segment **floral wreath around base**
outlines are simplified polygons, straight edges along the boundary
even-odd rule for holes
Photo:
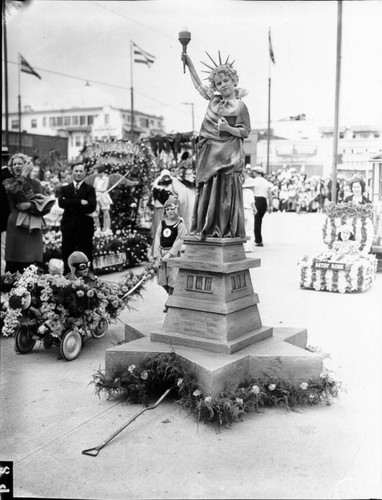
[[[238,385],[227,385],[224,391],[216,398],[203,394],[198,386],[194,372],[172,351],[166,354],[157,354],[147,358],[138,366],[118,367],[111,376],[106,376],[105,371],[100,369],[93,374],[91,382],[95,387],[95,393],[99,398],[103,393],[110,399],[120,399],[132,403],[142,403],[147,406],[150,396],[158,395],[171,388],[175,403],[183,408],[189,413],[195,415],[198,422],[210,423],[216,425],[219,431],[222,426],[230,427],[233,422],[242,421],[245,414],[253,412],[260,412],[261,407],[282,407],[291,410],[299,406],[325,404],[330,405],[334,398],[338,398],[341,387],[341,383],[333,379],[329,370],[325,368],[318,379],[310,379],[305,382],[294,384],[280,378],[264,377],[263,379],[251,378],[244,380]]]

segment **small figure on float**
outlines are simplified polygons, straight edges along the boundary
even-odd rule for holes
[[[197,146],[196,163],[196,196],[191,227],[191,232],[197,237],[204,240],[206,236],[222,238],[229,237],[245,237],[244,216],[242,189],[242,175],[245,158],[243,147],[243,140],[249,136],[251,128],[248,110],[241,98],[246,95],[246,91],[237,87],[238,81],[238,75],[228,57],[223,64],[219,51],[219,65],[207,54],[214,66],[210,66],[204,63],[207,68],[209,85],[203,85],[188,54],[183,50],[182,57],[183,63],[189,68],[191,79],[195,87],[199,92],[209,103],[204,119],[202,123]]]
[[[158,270],[158,284],[164,288],[169,295],[172,295],[175,285],[178,269],[167,265],[167,261],[172,258],[181,256],[181,249],[184,237],[187,232],[185,224],[179,213],[179,200],[172,195],[164,204],[164,217],[158,226],[155,237],[154,244],[154,251],[153,253],[154,259],[158,259],[160,263]],[[167,306],[165,306],[164,312],[167,312]]]
[[[112,234],[111,227],[110,208],[113,202],[108,192],[109,186],[109,176],[106,174],[104,165],[97,165],[97,174],[94,180],[94,186],[96,193],[97,204],[96,209],[93,215],[95,223],[96,229],[95,235],[99,235],[101,231],[101,227],[99,215],[102,210],[103,219],[102,232],[108,235]]]
[[[333,245],[333,254],[331,260],[341,261],[344,262],[350,260],[354,260],[354,257],[360,255],[359,249],[360,245],[359,243],[355,241],[353,230],[352,226],[345,224],[339,228],[338,233],[337,239]]]
[[[73,281],[81,277],[87,285],[92,286],[97,286],[97,278],[91,273],[89,276],[89,270],[92,264],[84,253],[79,251],[75,251],[69,256],[68,261],[68,265],[70,269],[70,273],[66,275],[66,278],[71,281]]]

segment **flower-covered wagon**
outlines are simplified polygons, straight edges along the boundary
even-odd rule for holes
[[[97,279],[95,285],[86,283],[81,277],[73,281],[59,275],[41,274],[36,266],[32,265],[19,275],[6,274],[2,279],[2,288],[10,287],[8,302],[4,308],[3,318],[4,322],[2,331],[5,336],[14,336],[16,353],[25,354],[30,352],[39,339],[47,350],[54,345],[59,346],[61,357],[69,361],[74,360],[80,353],[84,339],[88,337],[101,338],[107,333],[109,323],[114,322],[125,307],[129,306],[129,301],[140,292],[146,281],[153,278],[155,274],[155,266],[149,266],[139,274],[135,274],[131,271],[122,276],[118,283],[105,282]]]
[[[350,203],[342,203],[337,205],[331,204],[327,210],[327,216],[323,228],[323,239],[328,249],[315,256],[305,256],[298,262],[300,284],[301,288],[313,289],[318,291],[323,290],[342,293],[367,290],[375,280],[377,268],[377,261],[374,255],[369,254],[374,236],[374,229],[372,219],[372,205],[357,205]]]

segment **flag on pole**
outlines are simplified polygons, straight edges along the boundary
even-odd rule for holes
[[[149,67],[153,64],[155,60],[155,56],[152,55],[142,49],[137,45],[133,42],[134,60],[134,62],[141,63],[148,65]]]
[[[35,76],[41,79],[41,77],[31,66],[21,54],[19,54],[20,60],[20,66],[21,72],[24,72]]]
[[[272,46],[271,35],[271,31],[270,28],[268,33],[269,45],[269,56],[272,62],[275,64],[275,59],[273,50]]]

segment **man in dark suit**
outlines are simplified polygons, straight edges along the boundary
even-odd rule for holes
[[[72,174],[73,182],[61,187],[58,202],[59,206],[64,209],[61,222],[62,242],[62,256],[64,263],[64,274],[69,273],[68,258],[72,252],[77,251],[83,252],[92,263],[92,249],[94,230],[94,223],[92,215],[96,208],[96,195],[94,187],[83,181],[86,176],[85,165],[81,162],[72,163]]]

